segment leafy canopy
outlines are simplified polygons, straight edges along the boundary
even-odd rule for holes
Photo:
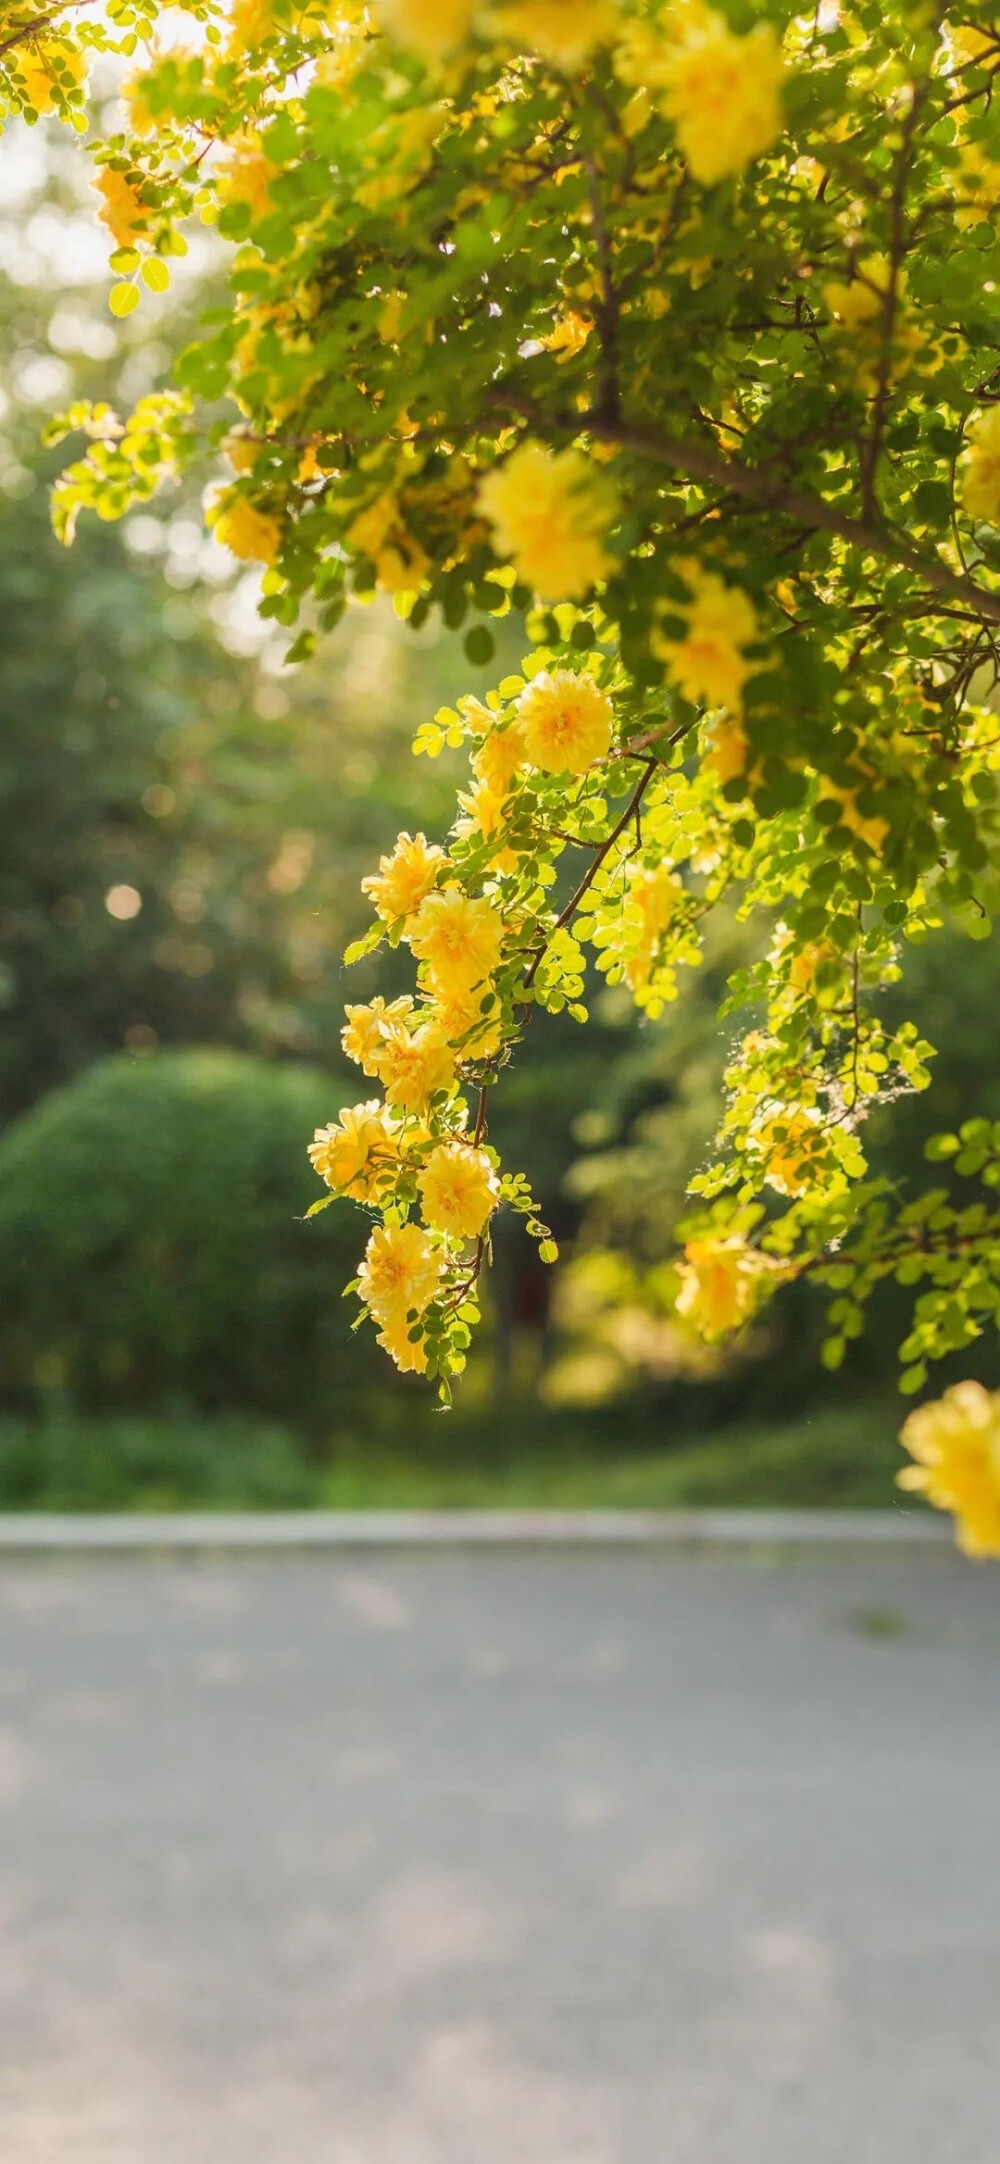
[[[975,939],[989,934],[998,899],[1000,408],[997,320],[1000,30],[987,0],[829,0],[799,16],[779,0],[444,0],[184,1],[189,43],[156,46],[158,0],[110,0],[104,24],[30,0],[0,47],[3,92],[11,106],[79,118],[90,49],[142,52],[124,95],[127,128],[96,146],[101,215],[114,237],[112,311],[124,316],[165,284],[193,217],[230,241],[229,295],[160,391],[126,416],[81,404],[64,421],[87,440],[55,490],[57,528],[68,538],[81,508],[114,519],[180,469],[228,460],[207,515],[235,555],[264,564],[262,610],[295,633],[290,659],[378,588],[418,627],[435,608],[465,636],[476,685],[494,657],[493,619],[528,612],[523,669],[420,726],[415,749],[467,746],[471,780],[445,844],[405,836],[369,882],[378,941],[410,946],[414,996],[350,1009],[344,1045],[378,1089],[317,1136],[312,1156],[328,1186],[377,1214],[356,1287],[396,1363],[447,1379],[462,1368],[493,1211],[506,1203],[554,1256],[521,1175],[502,1171],[488,1142],[490,1095],[538,1007],[584,1020],[588,960],[655,1016],[700,957],[703,920],[724,898],[774,924],[767,962],[733,979],[725,1013],[748,1009],[714,1161],[697,1175],[678,1278],[677,1312],[709,1338],[742,1326],[782,1282],[807,1272],[834,1289],[827,1362],[838,1364],[874,1284],[889,1273],[918,1289],[903,1386],[921,1388],[929,1359],[967,1343],[1000,1308],[999,1135],[975,1122],[936,1148],[988,1189],[971,1206],[939,1189],[906,1205],[866,1175],[863,1124],[874,1103],[927,1084],[930,1050],[913,1022],[882,1022],[878,992],[897,977],[899,939],[921,940],[949,914]]]

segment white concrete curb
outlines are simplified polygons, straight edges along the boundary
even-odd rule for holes
[[[951,1526],[938,1516],[900,1511],[728,1510],[649,1511],[625,1510],[570,1511],[478,1510],[134,1514],[0,1514],[0,1555],[51,1552],[344,1549],[527,1546],[556,1547],[675,1547],[942,1546],[951,1543]]]

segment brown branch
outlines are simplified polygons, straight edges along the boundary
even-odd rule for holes
[[[608,855],[637,812],[653,775],[661,763],[658,759],[646,760],[643,775],[633,791],[626,808],[589,866],[575,891],[535,953],[523,979],[524,990],[532,988],[538,970],[553,936],[570,922]]]

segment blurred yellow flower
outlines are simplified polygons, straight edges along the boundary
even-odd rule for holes
[[[616,0],[513,0],[501,10],[500,23],[504,31],[527,51],[537,53],[562,69],[574,70],[580,67],[598,44],[607,42],[614,36],[620,20]]]
[[[901,1443],[916,1462],[896,1475],[899,1487],[923,1495],[934,1507],[955,1513],[957,1543],[967,1555],[1000,1557],[1000,1395],[988,1393],[977,1381],[965,1381],[947,1390],[941,1399],[925,1404],[910,1414],[901,1431]]]
[[[97,216],[108,227],[118,247],[131,247],[148,226],[151,214],[125,173],[105,166],[92,184],[104,200]]]
[[[696,181],[709,185],[740,172],[775,143],[783,127],[782,90],[784,70],[778,38],[769,24],[757,24],[746,36],[734,33],[721,13],[699,7],[678,11],[679,34],[661,51],[655,76],[664,112],[674,123],[678,144]]]
[[[376,0],[375,11],[381,26],[390,38],[415,53],[426,62],[437,62],[465,41],[471,33],[473,20],[473,0]]]
[[[963,506],[970,516],[1000,525],[1000,403],[988,409],[970,422],[966,434],[970,449],[964,469],[962,492]]]
[[[87,79],[88,59],[85,54],[60,40],[54,40],[15,52],[10,63],[21,83],[32,109],[41,116],[53,111],[59,94],[81,86]]]
[[[603,542],[615,516],[615,500],[607,482],[581,453],[571,448],[555,452],[529,439],[481,481],[479,506],[494,528],[496,550],[511,561],[518,575],[545,601],[581,600],[611,567]]]
[[[747,1244],[739,1234],[726,1237],[702,1237],[689,1241],[684,1250],[684,1261],[680,1268],[681,1286],[675,1302],[676,1310],[708,1340],[719,1338],[743,1325],[754,1313],[769,1277],[780,1267],[775,1261]]]
[[[280,521],[272,515],[261,511],[242,494],[233,495],[224,490],[216,499],[210,513],[210,519],[216,539],[242,560],[263,562],[269,566],[274,564],[281,547],[282,531]]]
[[[727,585],[717,574],[703,571],[697,563],[686,560],[676,566],[693,594],[690,603],[678,605],[677,614],[687,614],[687,633],[679,641],[654,634],[653,647],[688,700],[722,708],[739,717],[744,686],[756,668],[743,651],[759,637],[756,615],[749,598],[741,589]]]

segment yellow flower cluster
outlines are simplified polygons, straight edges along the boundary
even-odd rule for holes
[[[395,1172],[398,1161],[398,1148],[384,1108],[377,1099],[351,1108],[342,1108],[335,1123],[317,1130],[308,1152],[313,1168],[331,1190],[362,1202],[373,1202]]]
[[[729,586],[715,573],[704,571],[697,562],[685,559],[676,566],[693,598],[683,611],[688,621],[685,635],[679,640],[657,635],[654,642],[656,652],[666,663],[674,680],[687,700],[725,709],[734,716],[741,716],[743,687],[759,665],[748,658],[745,650],[760,637],[754,606],[742,589]]]
[[[901,1442],[915,1462],[897,1475],[899,1487],[923,1495],[934,1507],[955,1513],[957,1544],[971,1557],[1000,1557],[1000,1394],[990,1394],[978,1382],[968,1381],[949,1388],[941,1399],[924,1405],[911,1414],[901,1430]]]
[[[685,893],[684,884],[668,862],[652,868],[642,869],[634,875],[628,886],[629,916],[636,919],[637,937],[627,945],[624,963],[624,978],[630,989],[636,993],[650,982],[661,938],[673,919]]]
[[[962,498],[964,507],[970,516],[996,525],[1000,523],[1000,404],[989,408],[970,422],[966,434],[970,448],[965,465]]]
[[[675,1303],[676,1310],[706,1341],[721,1338],[746,1323],[756,1310],[768,1279],[780,1266],[772,1259],[751,1246],[738,1234],[697,1238],[687,1242],[680,1271],[681,1284]]]
[[[615,517],[615,500],[606,478],[598,475],[583,454],[571,448],[555,452],[530,439],[483,479],[479,493],[479,506],[494,529],[495,547],[512,563],[518,576],[545,601],[582,600],[611,568],[604,542]]]
[[[434,1149],[418,1178],[423,1214],[428,1226],[462,1241],[480,1236],[497,1203],[500,1183],[486,1152],[458,1139],[440,1145]]]
[[[430,567],[430,559],[422,545],[408,528],[394,493],[388,490],[356,516],[347,532],[347,540],[354,549],[368,558],[374,566],[377,583],[382,590],[389,593],[411,591],[419,587]]]

